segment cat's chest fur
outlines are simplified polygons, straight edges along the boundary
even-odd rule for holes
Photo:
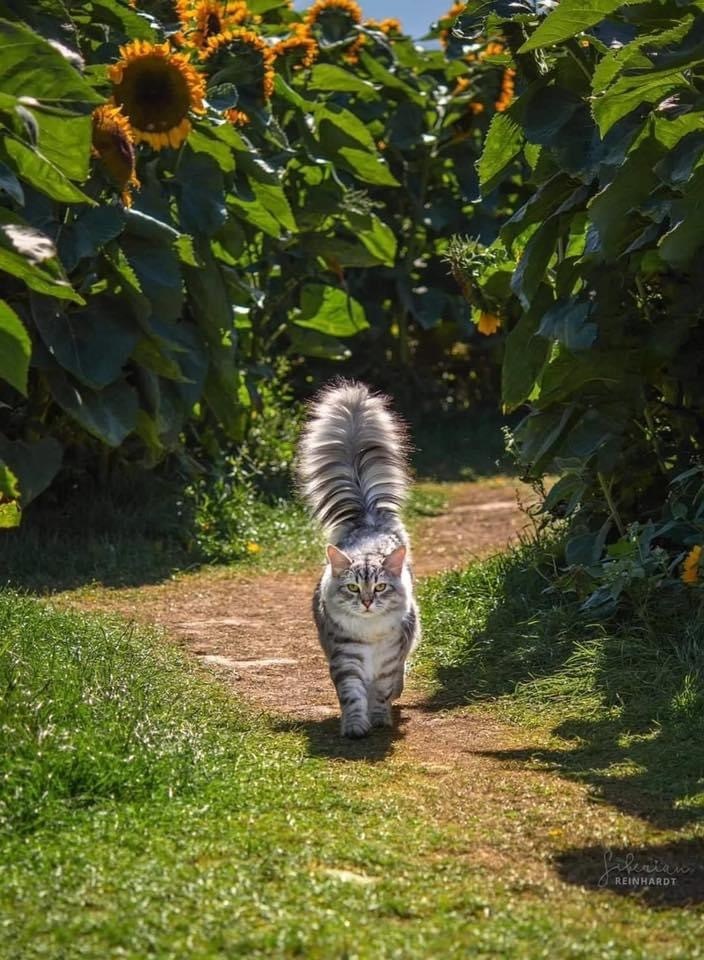
[[[380,645],[387,641],[396,641],[400,638],[402,631],[402,613],[396,609],[378,614],[360,615],[347,614],[343,611],[334,611],[334,620],[344,634],[352,639],[375,645]]]

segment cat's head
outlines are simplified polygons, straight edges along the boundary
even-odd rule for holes
[[[330,578],[328,586],[328,599],[346,612],[367,617],[394,609],[405,605],[407,588],[404,579],[404,563],[406,555],[406,546],[400,546],[385,556],[366,555],[362,557],[352,557],[332,544],[327,546],[327,555],[330,566]]]

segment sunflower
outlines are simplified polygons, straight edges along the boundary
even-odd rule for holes
[[[496,315],[482,310],[477,326],[480,333],[488,336],[493,334],[501,327],[501,319]]]
[[[392,34],[403,34],[401,23],[397,18],[387,18],[380,21],[372,19],[365,20],[364,26],[369,29],[380,31],[388,36]]]
[[[681,579],[688,584],[695,584],[699,578],[699,569],[702,552],[702,546],[696,544],[687,555],[684,561]]]
[[[184,55],[173,53],[167,43],[153,44],[139,39],[119,49],[122,59],[108,69],[108,75],[113,84],[113,96],[117,105],[122,107],[130,122],[136,141],[145,141],[158,150],[164,147],[178,147],[187,137],[192,127],[187,113],[191,110],[200,113],[204,112],[203,100],[205,89],[204,80]]]
[[[362,20],[362,11],[360,5],[354,0],[316,0],[306,12],[305,21],[308,26],[312,26],[319,22],[320,18],[327,13],[346,14],[355,25],[359,25]]]
[[[257,23],[262,19],[252,14],[244,0],[200,0],[192,7],[181,8],[182,33],[190,44],[198,48],[204,48],[210,38],[247,23]]]
[[[233,54],[242,59],[242,69],[256,75],[257,82],[261,84],[261,91],[263,100],[269,100],[273,94],[275,79],[275,75],[273,66],[275,58],[273,50],[262,37],[250,30],[238,28],[209,39],[202,53],[202,59],[207,60],[217,57],[223,53]]]
[[[92,148],[93,155],[98,157],[120,190],[123,204],[129,207],[132,203],[131,190],[140,186],[135,170],[135,160],[134,137],[128,120],[122,113],[121,108],[110,104],[105,104],[93,111]]]
[[[307,25],[303,23],[293,24],[293,30],[291,35],[273,46],[272,51],[277,59],[290,56],[294,61],[294,69],[302,69],[312,66],[318,56],[318,46]]]

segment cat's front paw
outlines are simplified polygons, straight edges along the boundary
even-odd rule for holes
[[[371,729],[371,725],[369,721],[366,717],[343,717],[341,723],[341,734],[345,737],[355,739],[363,738],[369,734]]]
[[[374,727],[391,727],[393,723],[390,705],[386,704],[384,705],[378,705],[372,708],[370,716],[371,725]]]

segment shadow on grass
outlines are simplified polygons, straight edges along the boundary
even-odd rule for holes
[[[53,593],[94,583],[115,587],[134,586],[162,581],[177,571],[199,566],[201,558],[192,533],[193,521],[179,485],[152,474],[134,471],[125,475],[105,489],[87,482],[82,486],[69,487],[67,483],[45,492],[27,511],[20,528],[2,532],[0,539],[0,584],[40,593]]]
[[[555,857],[554,864],[559,876],[565,882],[595,890],[605,891],[618,896],[632,898],[653,907],[690,906],[704,902],[704,839],[684,839],[654,845],[613,848],[594,846],[570,849]]]
[[[553,722],[554,743],[521,750],[491,751],[488,755],[510,763],[540,764],[588,786],[599,801],[664,829],[704,819],[704,619],[694,600],[676,586],[669,597],[665,590],[607,622],[588,623],[569,599],[549,590],[550,554],[534,544],[461,573],[447,575],[425,584],[421,594],[425,635],[418,668],[432,686],[424,708],[431,710],[449,709],[500,696],[509,715],[527,724],[538,723],[544,729],[546,716]]]
[[[368,737],[357,739],[348,739],[340,736],[340,721],[338,716],[317,720],[303,721],[292,719],[277,719],[274,724],[274,731],[301,734],[306,738],[306,751],[309,756],[340,760],[376,762],[382,761],[392,753],[396,743],[405,738],[405,727],[409,718],[402,715],[400,706],[393,706],[393,728],[375,728]]]

